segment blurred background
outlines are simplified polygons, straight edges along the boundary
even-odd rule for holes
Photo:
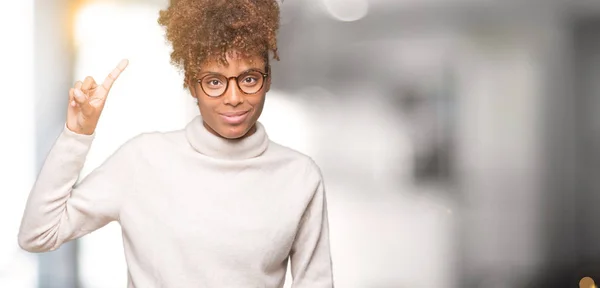
[[[328,194],[334,276],[338,288],[576,287],[583,276],[600,279],[600,178],[595,174],[600,167],[600,0],[289,0],[282,3],[282,23],[279,39],[281,61],[273,63],[274,83],[261,119],[272,139],[309,155],[323,168]],[[141,132],[180,129],[198,113],[188,92],[182,88],[181,74],[169,65],[169,48],[155,19],[168,0],[2,0],[0,23],[1,144],[0,163],[0,287],[120,288],[126,285],[127,274],[119,225],[114,223],[48,254],[30,254],[17,246],[17,232],[28,193],[48,151],[64,125],[69,87],[89,74],[100,80],[123,58],[129,58],[131,64],[112,89],[82,176],[90,172],[127,139]]]

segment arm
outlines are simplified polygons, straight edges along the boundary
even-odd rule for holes
[[[314,194],[304,213],[290,254],[291,266],[291,270],[293,281],[292,288],[333,288],[333,283],[332,264],[330,252],[329,232],[328,221],[326,196],[323,182],[319,172],[319,180],[316,186]]]
[[[132,149],[130,142],[123,145],[100,166],[93,171],[80,183],[76,185],[77,180],[95,135],[83,135],[72,132],[65,126],[47,157],[29,196],[22,220],[18,237],[19,245],[25,250],[32,252],[44,252],[54,250],[69,240],[73,240],[104,226],[110,222],[118,219],[120,207],[128,190],[133,189],[133,170],[131,158]]]

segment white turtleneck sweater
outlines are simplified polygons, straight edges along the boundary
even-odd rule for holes
[[[333,287],[332,267],[330,253],[326,198],[320,169],[309,157],[270,141],[260,122],[255,133],[241,140],[227,140],[211,134],[202,123],[199,115],[182,130],[165,133],[144,133],[126,142],[98,168],[76,184],[94,136],[76,134],[65,127],[48,155],[29,197],[22,221],[18,238],[20,246],[27,251],[42,252],[54,250],[67,241],[81,237],[115,220],[122,226],[125,255],[128,266],[128,287],[187,287],[268,288],[283,287],[289,257],[294,287],[318,288]]]

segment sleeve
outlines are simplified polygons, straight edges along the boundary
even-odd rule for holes
[[[300,223],[290,254],[291,270],[293,281],[292,288],[334,288],[332,268],[332,263],[330,249],[329,230],[327,204],[323,180],[319,172],[319,180],[312,198],[305,211]]]
[[[133,168],[131,140],[123,145],[97,168],[78,184],[76,184],[95,135],[83,135],[72,132],[66,126],[54,144],[47,156],[29,195],[19,230],[18,241],[21,248],[30,252],[45,252],[54,250],[60,247],[63,243],[80,237],[104,226],[112,221],[118,220],[120,208],[127,192],[133,188]]]

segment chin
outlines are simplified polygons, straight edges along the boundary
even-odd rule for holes
[[[251,126],[248,125],[244,123],[244,124],[234,126],[228,125],[224,125],[218,132],[223,138],[230,139],[232,140],[241,138],[245,136],[251,130]]]

